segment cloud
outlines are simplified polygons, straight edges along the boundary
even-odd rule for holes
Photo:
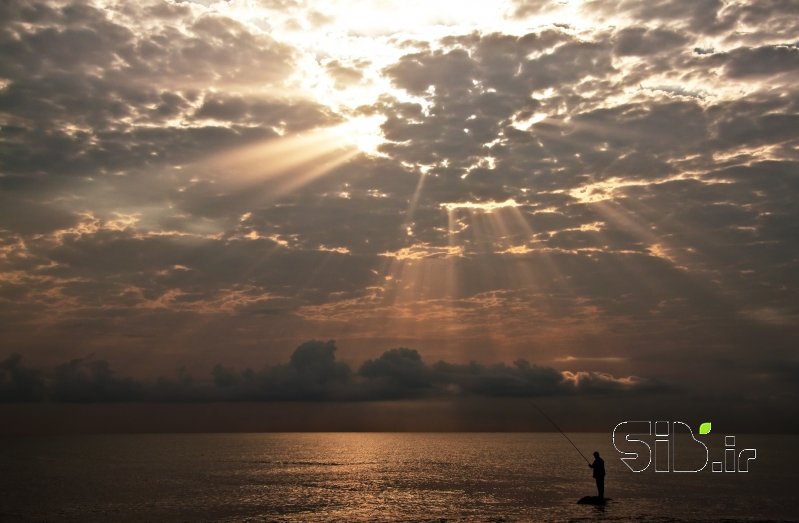
[[[615,377],[607,373],[601,372],[591,372],[581,371],[579,372],[564,372],[563,376],[565,380],[573,384],[576,389],[582,392],[606,392],[622,390],[628,390],[646,382],[637,376],[631,376],[620,378]]]
[[[50,364],[76,357],[75,346],[97,356],[62,368],[64,389],[89,398],[100,389],[115,397],[182,398],[408,398],[451,394],[524,395],[552,391],[638,389],[626,374],[695,386],[693,371],[710,376],[702,387],[732,389],[736,375],[713,370],[717,358],[778,360],[793,354],[799,313],[797,183],[796,5],[784,0],[751,3],[621,0],[610,2],[514,2],[509,12],[467,24],[450,12],[428,32],[421,17],[399,35],[394,12],[380,28],[351,30],[351,15],[333,1],[319,14],[296,2],[100,4],[51,2],[3,2],[0,17],[0,349]],[[210,369],[224,352],[235,369],[269,362],[270,367],[247,373],[220,365],[212,381],[183,375],[131,388],[120,372],[154,376],[185,362]],[[282,360],[283,348],[313,336],[340,339],[348,348],[347,361],[368,361],[364,368],[348,367],[317,346],[308,366]],[[20,398],[52,393],[53,372],[23,378],[21,363],[8,360],[4,381]],[[549,369],[563,353],[588,357],[595,374],[565,376]],[[358,154],[350,145],[362,139],[382,142],[378,155]],[[378,354],[377,346],[418,348],[431,360],[480,362],[431,364],[409,349]],[[525,359],[543,364],[486,365],[500,354],[509,361]],[[9,384],[46,378],[42,390]],[[780,394],[782,380],[756,389]]]
[[[54,401],[71,402],[105,402],[132,401],[141,397],[141,385],[131,379],[118,377],[106,361],[88,357],[74,360],[56,367],[52,375],[52,380],[49,384],[49,399]]]
[[[656,20],[662,23],[675,23],[692,32],[697,32],[703,34],[714,34],[732,29],[737,18],[733,9],[728,9],[724,2],[720,0],[668,0],[649,2],[643,2],[635,0],[619,0],[608,2],[591,0],[583,4],[583,9],[592,13],[618,16],[625,15],[639,21],[651,21]]]
[[[649,30],[642,28],[627,28],[617,32],[617,40],[615,46],[615,52],[621,56],[643,56],[671,50],[671,48],[682,45],[687,41],[686,37],[676,32],[658,28]]]
[[[240,372],[217,365],[214,369],[214,383],[217,388],[217,393],[211,392],[214,396],[219,395],[224,398],[234,400],[248,399],[253,400],[336,400],[346,398],[349,393],[352,372],[348,365],[335,361],[335,344],[331,341],[314,341],[303,342],[292,354],[289,363],[265,368],[259,371],[245,370]]]
[[[5,402],[34,401],[44,398],[45,391],[45,387],[40,371],[23,366],[22,361],[22,357],[18,354],[14,354],[4,360],[0,361],[0,401]]]
[[[516,361],[512,366],[501,364],[486,366],[477,363],[455,364],[440,361],[432,365],[425,364],[417,350],[401,348],[387,350],[377,358],[365,361],[355,373],[350,366],[335,359],[335,342],[311,340],[301,344],[293,352],[288,363],[257,369],[236,370],[218,364],[213,368],[210,379],[195,379],[182,371],[176,378],[159,378],[154,381],[139,381],[117,375],[106,361],[91,357],[75,359],[47,371],[25,367],[20,355],[13,355],[0,363],[0,402],[50,401],[72,403],[116,402],[223,401],[373,401],[430,398],[487,397],[514,397],[518,398],[575,394],[637,393],[664,389],[663,384],[633,376],[617,378],[607,373],[589,371],[571,372],[533,365],[523,360]]]
[[[434,394],[439,381],[433,370],[423,363],[421,356],[416,350],[404,348],[399,348],[386,351],[377,358],[363,363],[357,374],[367,379],[370,396],[394,399],[400,399],[404,397],[419,397]]]
[[[772,45],[752,48],[737,48],[726,55],[727,61],[725,68],[726,74],[732,78],[763,77],[778,75],[788,75],[795,76],[799,68],[799,48],[795,45]]]
[[[7,5],[3,31],[0,35],[0,78],[9,79],[0,93],[0,109],[6,121],[2,133],[14,139],[4,140],[1,166],[5,174],[39,174],[41,181],[52,183],[65,174],[86,177],[107,173],[140,172],[183,163],[188,159],[258,138],[276,136],[272,128],[295,131],[332,122],[330,112],[311,102],[290,99],[282,85],[294,69],[294,49],[231,18],[208,12],[200,13],[185,6],[168,6],[146,3],[124,9],[111,18],[109,11],[88,5],[70,4],[60,7],[40,3],[28,8],[13,2]],[[250,95],[217,95],[219,89],[229,92],[247,91]],[[208,118],[224,121],[224,125],[209,123]],[[170,20],[168,24],[158,23],[162,16]]]

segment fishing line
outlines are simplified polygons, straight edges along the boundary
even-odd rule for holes
[[[560,427],[539,407],[534,403],[530,403],[538,410],[540,414],[550,422],[560,433],[577,451],[590,466],[591,462],[585,457],[579,449]]]

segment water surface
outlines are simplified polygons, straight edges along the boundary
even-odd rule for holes
[[[614,500],[603,508],[574,504],[581,496],[596,493],[590,470],[580,456],[559,434],[353,433],[285,433],[275,434],[110,435],[0,438],[0,519],[12,521],[245,521],[566,521],[799,520],[796,504],[796,437],[750,435],[738,439],[758,447],[758,457],[748,474],[681,474],[631,473],[619,460],[608,434],[576,434],[571,437],[586,454],[599,449],[607,463],[606,495]]]

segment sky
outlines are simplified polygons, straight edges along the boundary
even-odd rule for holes
[[[543,398],[562,420],[604,411],[590,428],[664,404],[675,417],[719,416],[753,430],[798,429],[791,413],[799,396],[799,176],[799,43],[799,4],[789,0],[756,1],[508,0],[494,2],[233,0],[112,2],[9,1],[0,6],[0,403],[44,400],[67,403],[221,401],[358,403],[372,409],[423,409],[430,420],[450,401],[469,410],[447,410],[448,427],[460,427],[458,420],[492,417],[487,401],[509,417],[522,398]]]

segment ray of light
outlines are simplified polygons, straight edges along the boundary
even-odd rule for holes
[[[668,236],[672,235],[645,225],[651,222],[647,217],[653,211],[645,208],[641,202],[635,202],[629,198],[619,198],[619,199],[599,201],[588,204],[605,221],[620,231],[628,233],[639,242],[645,250],[630,252],[642,256],[652,256],[666,261],[686,278],[692,281],[695,286],[704,290],[706,296],[722,306],[724,299],[719,290],[708,281],[695,273],[692,261],[681,255],[681,249],[675,248]],[[654,275],[649,267],[641,262],[643,258],[616,256],[617,263],[611,266],[618,278],[634,281],[637,287],[651,296],[662,296],[670,291],[661,280]],[[608,234],[604,229],[597,232],[601,239]],[[659,216],[665,215],[662,210],[654,213]],[[704,236],[699,243],[709,241]]]
[[[183,168],[182,172],[192,175],[192,182],[205,179],[218,188],[217,196],[234,197],[244,204],[253,205],[274,199],[295,190],[320,178],[359,155],[365,154],[343,129],[343,125],[316,129],[307,132],[272,138],[237,148],[203,159]]]
[[[641,199],[626,198],[614,201],[615,205],[608,202],[598,202],[598,210],[621,227],[627,227],[647,247],[647,254],[664,260],[677,269],[697,287],[704,289],[706,297],[712,299],[719,307],[735,309],[737,314],[745,315],[749,305],[746,300],[745,293],[730,280],[724,281],[719,278],[717,273],[711,269],[726,260],[735,259],[738,249],[718,242],[714,236],[706,231],[682,224],[679,220],[660,209],[647,204]],[[660,292],[665,289],[661,282],[647,274],[639,267],[636,271],[643,287],[653,292]],[[658,218],[658,226],[656,230],[643,226],[642,223],[651,223]]]
[[[410,224],[413,220],[413,216],[415,212],[420,197],[422,193],[424,184],[428,171],[422,170],[420,174],[419,179],[416,186],[413,194],[409,202],[408,208],[406,212],[406,226]]]
[[[530,304],[513,304],[498,296],[491,297],[491,289],[521,289],[525,292],[538,292],[543,286],[536,276],[539,254],[504,260],[503,270],[497,271],[495,256],[500,256],[517,241],[529,243],[534,234],[515,201],[509,200],[505,202],[462,202],[439,205],[447,220],[447,247],[437,247],[425,244],[417,244],[393,253],[384,253],[387,259],[379,275],[378,285],[382,290],[382,302],[394,316],[386,319],[385,327],[394,330],[402,323],[403,332],[429,331],[431,325],[420,325],[429,317],[435,317],[435,331],[461,337],[473,331],[486,339],[497,355],[522,333],[525,321],[509,317],[523,312],[519,307],[530,307]],[[506,329],[517,320],[521,322],[513,334]]]

